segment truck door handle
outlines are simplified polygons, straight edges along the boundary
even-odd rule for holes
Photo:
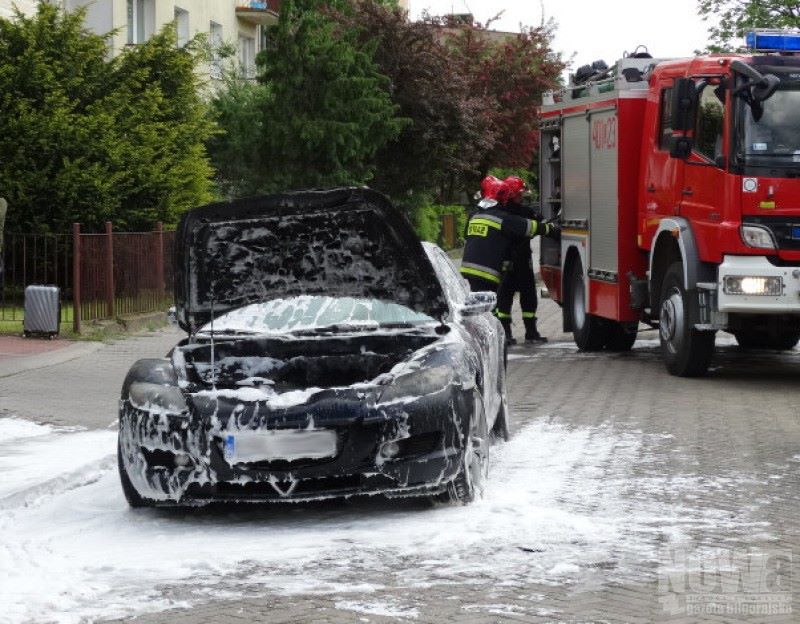
[[[682,194],[685,196],[692,196],[693,194],[693,190],[691,187],[687,187],[682,190]]]
[[[649,184],[651,185],[648,185],[647,189],[646,189],[648,193],[655,193],[656,191],[654,184]]]

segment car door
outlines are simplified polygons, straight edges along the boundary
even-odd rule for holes
[[[725,196],[728,189],[726,182],[727,140],[726,134],[727,118],[725,100],[727,90],[721,87],[719,78],[703,78],[708,83],[700,90],[693,149],[686,161],[680,214],[690,220],[698,241],[713,240],[717,235],[722,218],[723,206],[730,200]]]
[[[466,283],[445,253],[439,247],[432,247],[431,257],[435,270],[450,301],[454,323],[468,343],[472,344],[478,356],[484,383],[484,399],[487,422],[491,428],[501,405],[500,386],[500,367],[504,365],[504,356],[503,334],[499,330],[499,321],[489,312],[473,316],[461,316],[457,309],[466,302],[469,291]]]
[[[658,88],[648,101],[649,112],[647,120],[653,130],[646,145],[644,175],[644,195],[642,199],[644,209],[642,229],[645,233],[645,241],[649,241],[657,230],[660,220],[666,216],[674,216],[680,213],[680,203],[685,164],[682,159],[670,157],[670,147],[672,135],[671,117],[672,94],[674,77],[661,75],[657,81]]]

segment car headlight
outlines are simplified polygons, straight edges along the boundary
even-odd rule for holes
[[[133,382],[130,386],[128,392],[128,399],[132,406],[138,409],[154,413],[161,413],[177,415],[188,412],[188,407],[179,388],[170,386],[147,382]]]
[[[453,371],[451,367],[442,365],[430,368],[421,368],[409,373],[398,375],[385,389],[380,396],[379,402],[390,402],[398,399],[429,395],[444,390],[453,382]]]
[[[745,245],[749,247],[763,249],[776,249],[775,241],[770,230],[764,227],[756,225],[742,225],[741,230],[741,237]]]
[[[729,295],[780,296],[783,291],[783,281],[781,277],[747,276],[726,276],[724,279],[724,292]]]

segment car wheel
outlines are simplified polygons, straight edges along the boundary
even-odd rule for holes
[[[624,324],[619,322],[610,322],[609,334],[606,343],[606,347],[609,351],[620,352],[629,351],[633,346],[637,337],[637,328],[634,326],[632,330]]]
[[[690,325],[689,313],[690,301],[683,285],[683,268],[681,262],[674,262],[668,269],[664,278],[660,305],[659,330],[662,354],[668,371],[674,375],[684,377],[700,376],[706,373],[714,350],[715,332],[698,330]]]
[[[608,324],[601,318],[587,312],[588,306],[587,296],[580,260],[572,264],[568,279],[569,291],[568,309],[571,319],[574,340],[580,351],[599,351],[605,346],[608,335]]]
[[[122,489],[127,502],[131,508],[139,508],[152,506],[152,502],[148,499],[141,497],[132,484],[127,473],[122,456],[121,445],[118,439],[118,447],[117,451],[118,467]]]
[[[482,495],[488,472],[489,446],[489,433],[482,398],[476,392],[475,399],[475,408],[470,425],[470,434],[461,459],[461,465],[456,476],[448,485],[443,497],[452,504],[467,504]]]
[[[512,434],[512,429],[509,409],[507,399],[504,392],[500,407],[494,424],[492,430],[492,438],[495,440],[509,441]]]
[[[800,340],[800,332],[792,331],[786,331],[773,335],[768,332],[747,329],[735,332],[734,335],[740,347],[744,349],[761,349],[784,350],[792,350]]]
[[[491,435],[493,441],[499,440],[508,441],[512,433],[512,427],[511,416],[508,404],[507,393],[506,373],[505,366],[501,372],[500,394],[501,400],[497,415],[492,428]]]

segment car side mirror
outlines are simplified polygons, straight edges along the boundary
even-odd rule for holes
[[[697,104],[699,99],[695,83],[692,79],[686,78],[677,78],[674,82],[671,105],[670,126],[674,133],[676,131],[683,133],[691,131],[694,129]]]
[[[172,326],[178,327],[177,310],[175,306],[171,306],[167,312],[166,317],[167,323]]]
[[[475,316],[489,312],[495,308],[497,300],[496,294],[492,292],[487,291],[479,292],[469,293],[464,304],[460,307],[459,311],[462,316]]]

